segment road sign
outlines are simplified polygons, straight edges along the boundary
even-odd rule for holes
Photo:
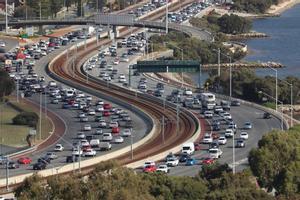
[[[200,63],[199,61],[191,60],[157,60],[153,61],[137,61],[137,64],[133,67],[136,68],[138,72],[146,73],[149,72],[169,72],[173,73],[184,72],[191,72],[191,73],[195,72],[199,72],[200,68]]]

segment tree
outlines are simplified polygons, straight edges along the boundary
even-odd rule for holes
[[[61,10],[62,6],[63,5],[61,0],[50,0],[50,5],[51,15],[55,17],[56,17],[57,13]]]
[[[9,95],[14,91],[15,87],[15,82],[10,77],[6,71],[0,70],[0,99],[3,99],[3,97]]]
[[[300,136],[299,125],[289,130],[284,132],[280,131],[273,131],[265,136],[259,141],[257,149],[252,149],[248,157],[250,167],[254,175],[258,177],[258,181],[262,187],[266,187],[269,191],[275,188],[279,194],[288,194],[299,193],[300,179],[299,180],[300,142]]]
[[[219,18],[217,24],[219,25],[220,29],[221,32],[229,34],[237,34],[249,32],[252,27],[252,22],[246,18],[240,17],[237,15],[232,14],[230,15],[226,14]]]

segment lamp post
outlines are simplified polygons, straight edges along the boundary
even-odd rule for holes
[[[5,29],[6,35],[8,32],[8,4],[7,0],[5,0]]]
[[[221,71],[220,67],[221,68],[220,64],[221,66],[220,61],[221,52],[220,48],[216,49],[213,49],[213,51],[217,52],[218,58],[218,77],[220,77]]]
[[[293,84],[287,81],[283,80],[280,81],[282,81],[289,85],[290,87],[290,126],[293,127]]]
[[[283,132],[283,102],[278,100],[277,98],[277,102],[279,102],[281,105],[281,129]],[[262,94],[274,100],[276,100],[275,98],[262,91],[257,92],[260,94]],[[275,111],[278,112],[278,110]]]
[[[166,22],[166,34],[168,34],[168,5],[169,1],[167,0],[166,9],[166,20],[165,18]]]
[[[275,79],[276,77],[275,84],[275,98],[276,110],[277,112],[278,106],[278,73],[277,69],[274,68],[267,65],[267,67],[274,71],[275,73]]]

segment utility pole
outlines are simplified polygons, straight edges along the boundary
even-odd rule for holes
[[[40,21],[42,18],[42,13],[41,4],[41,0],[39,3],[39,9]]]
[[[9,191],[9,159],[7,155],[6,162],[6,190]]]
[[[42,95],[40,92],[40,100],[39,115],[39,140],[43,139],[42,138]]]
[[[180,105],[176,104],[176,131],[177,137],[179,134],[179,106]]]
[[[166,9],[166,20],[165,18],[166,22],[166,34],[168,34],[168,7],[169,1],[167,0]]]
[[[219,47],[218,49],[218,77],[220,77],[221,71],[221,67],[220,64],[221,66],[220,61],[221,51]]]
[[[6,35],[8,32],[8,5],[7,0],[5,0],[5,29]]]
[[[163,114],[162,119],[162,135],[163,145],[165,142],[165,134],[164,136],[165,132],[165,117]]]

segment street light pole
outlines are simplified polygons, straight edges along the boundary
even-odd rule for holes
[[[232,62],[231,57],[229,57],[230,63],[230,100],[232,96]]]
[[[8,4],[7,0],[5,0],[5,29],[6,35],[8,32]]]
[[[275,79],[276,77],[275,84],[275,98],[276,110],[277,112],[278,106],[278,74],[277,69],[276,69],[272,67],[267,65],[267,67],[274,71],[275,73]]]
[[[220,48],[218,48],[218,77],[220,77],[221,69],[220,70],[221,66],[219,65],[221,65],[220,61],[221,62],[220,60],[221,52]]]
[[[133,130],[131,127],[131,160],[133,160]]]
[[[232,147],[233,153],[233,167],[232,170],[233,168],[233,173],[234,175],[236,170],[235,169],[235,132],[233,135],[233,143],[232,141],[233,149]]]
[[[290,86],[290,127],[293,127],[293,84],[285,80],[280,80],[284,82]]]
[[[163,114],[162,119],[162,135],[163,145],[165,142],[165,134],[164,136],[165,132],[164,133],[165,129],[165,117]]]
[[[166,34],[168,34],[168,5],[169,1],[167,0],[166,9],[166,20],[165,18],[166,22]]]

